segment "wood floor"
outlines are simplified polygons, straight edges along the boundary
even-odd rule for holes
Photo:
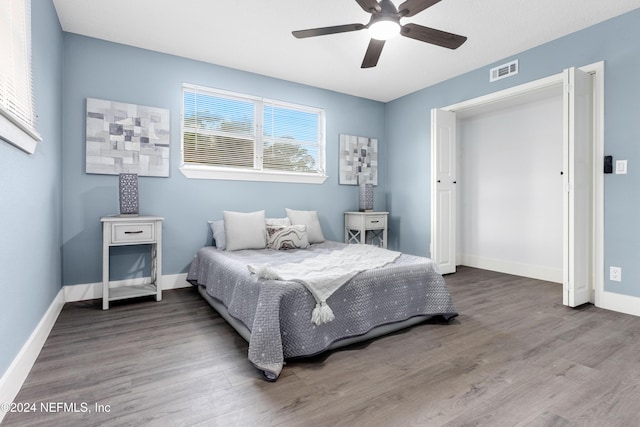
[[[457,273],[445,277],[461,315],[450,323],[434,322],[418,325],[408,330],[311,359],[287,363],[278,382],[268,384],[247,361],[247,344],[191,288],[165,292],[162,303],[146,300],[116,304],[108,311],[101,311],[99,301],[66,304],[16,402],[37,404],[36,413],[8,413],[2,426],[123,426],[127,425],[314,426],[639,426],[640,382],[640,318],[605,311],[589,305],[574,310],[561,305],[561,285],[463,267]],[[40,403],[59,412],[44,412]]]

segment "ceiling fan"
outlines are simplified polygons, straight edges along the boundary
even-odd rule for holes
[[[305,38],[368,29],[371,37],[361,68],[370,68],[376,66],[386,41],[397,34],[420,41],[452,49],[456,49],[466,41],[466,37],[411,23],[400,25],[400,18],[413,16],[437,3],[442,0],[406,0],[397,7],[389,0],[356,0],[362,9],[371,14],[370,21],[366,24],[359,23],[295,31],[291,33],[297,38]]]

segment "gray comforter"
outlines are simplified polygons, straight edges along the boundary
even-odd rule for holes
[[[239,320],[251,331],[248,357],[252,364],[262,371],[267,379],[274,380],[280,375],[285,359],[316,354],[326,349],[335,341],[364,334],[376,326],[403,321],[418,315],[441,315],[447,319],[458,316],[443,278],[436,272],[435,265],[430,259],[403,254],[393,264],[360,273],[339,289],[327,300],[336,316],[333,321],[317,326],[311,322],[311,313],[316,304],[315,300],[302,284],[296,282],[263,280],[249,273],[247,265],[268,263],[274,265],[298,261],[343,248],[346,244],[328,241],[303,250],[274,251],[270,250],[221,251],[213,247],[205,247],[199,250],[191,264],[187,279],[192,284],[206,287],[206,293],[226,305],[230,315]]]

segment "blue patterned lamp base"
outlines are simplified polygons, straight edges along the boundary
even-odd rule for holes
[[[138,175],[130,173],[121,173],[119,176],[119,192],[120,214],[123,215],[138,215],[139,211],[138,202]]]

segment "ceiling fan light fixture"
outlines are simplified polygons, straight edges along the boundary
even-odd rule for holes
[[[380,19],[373,23],[369,26],[368,30],[370,37],[377,40],[381,40],[385,41],[397,36],[400,32],[401,27],[397,20],[385,19]]]
[[[411,17],[440,2],[442,0],[356,0],[359,6],[370,15],[369,23],[365,24],[357,23],[292,31],[293,36],[297,38],[304,38],[359,31],[367,28],[370,38],[361,67],[362,69],[376,67],[386,41],[398,35],[426,43],[450,49],[457,49],[468,39],[466,37],[412,23],[401,25],[400,21],[406,17]],[[400,5],[396,7],[394,3],[401,1]]]

